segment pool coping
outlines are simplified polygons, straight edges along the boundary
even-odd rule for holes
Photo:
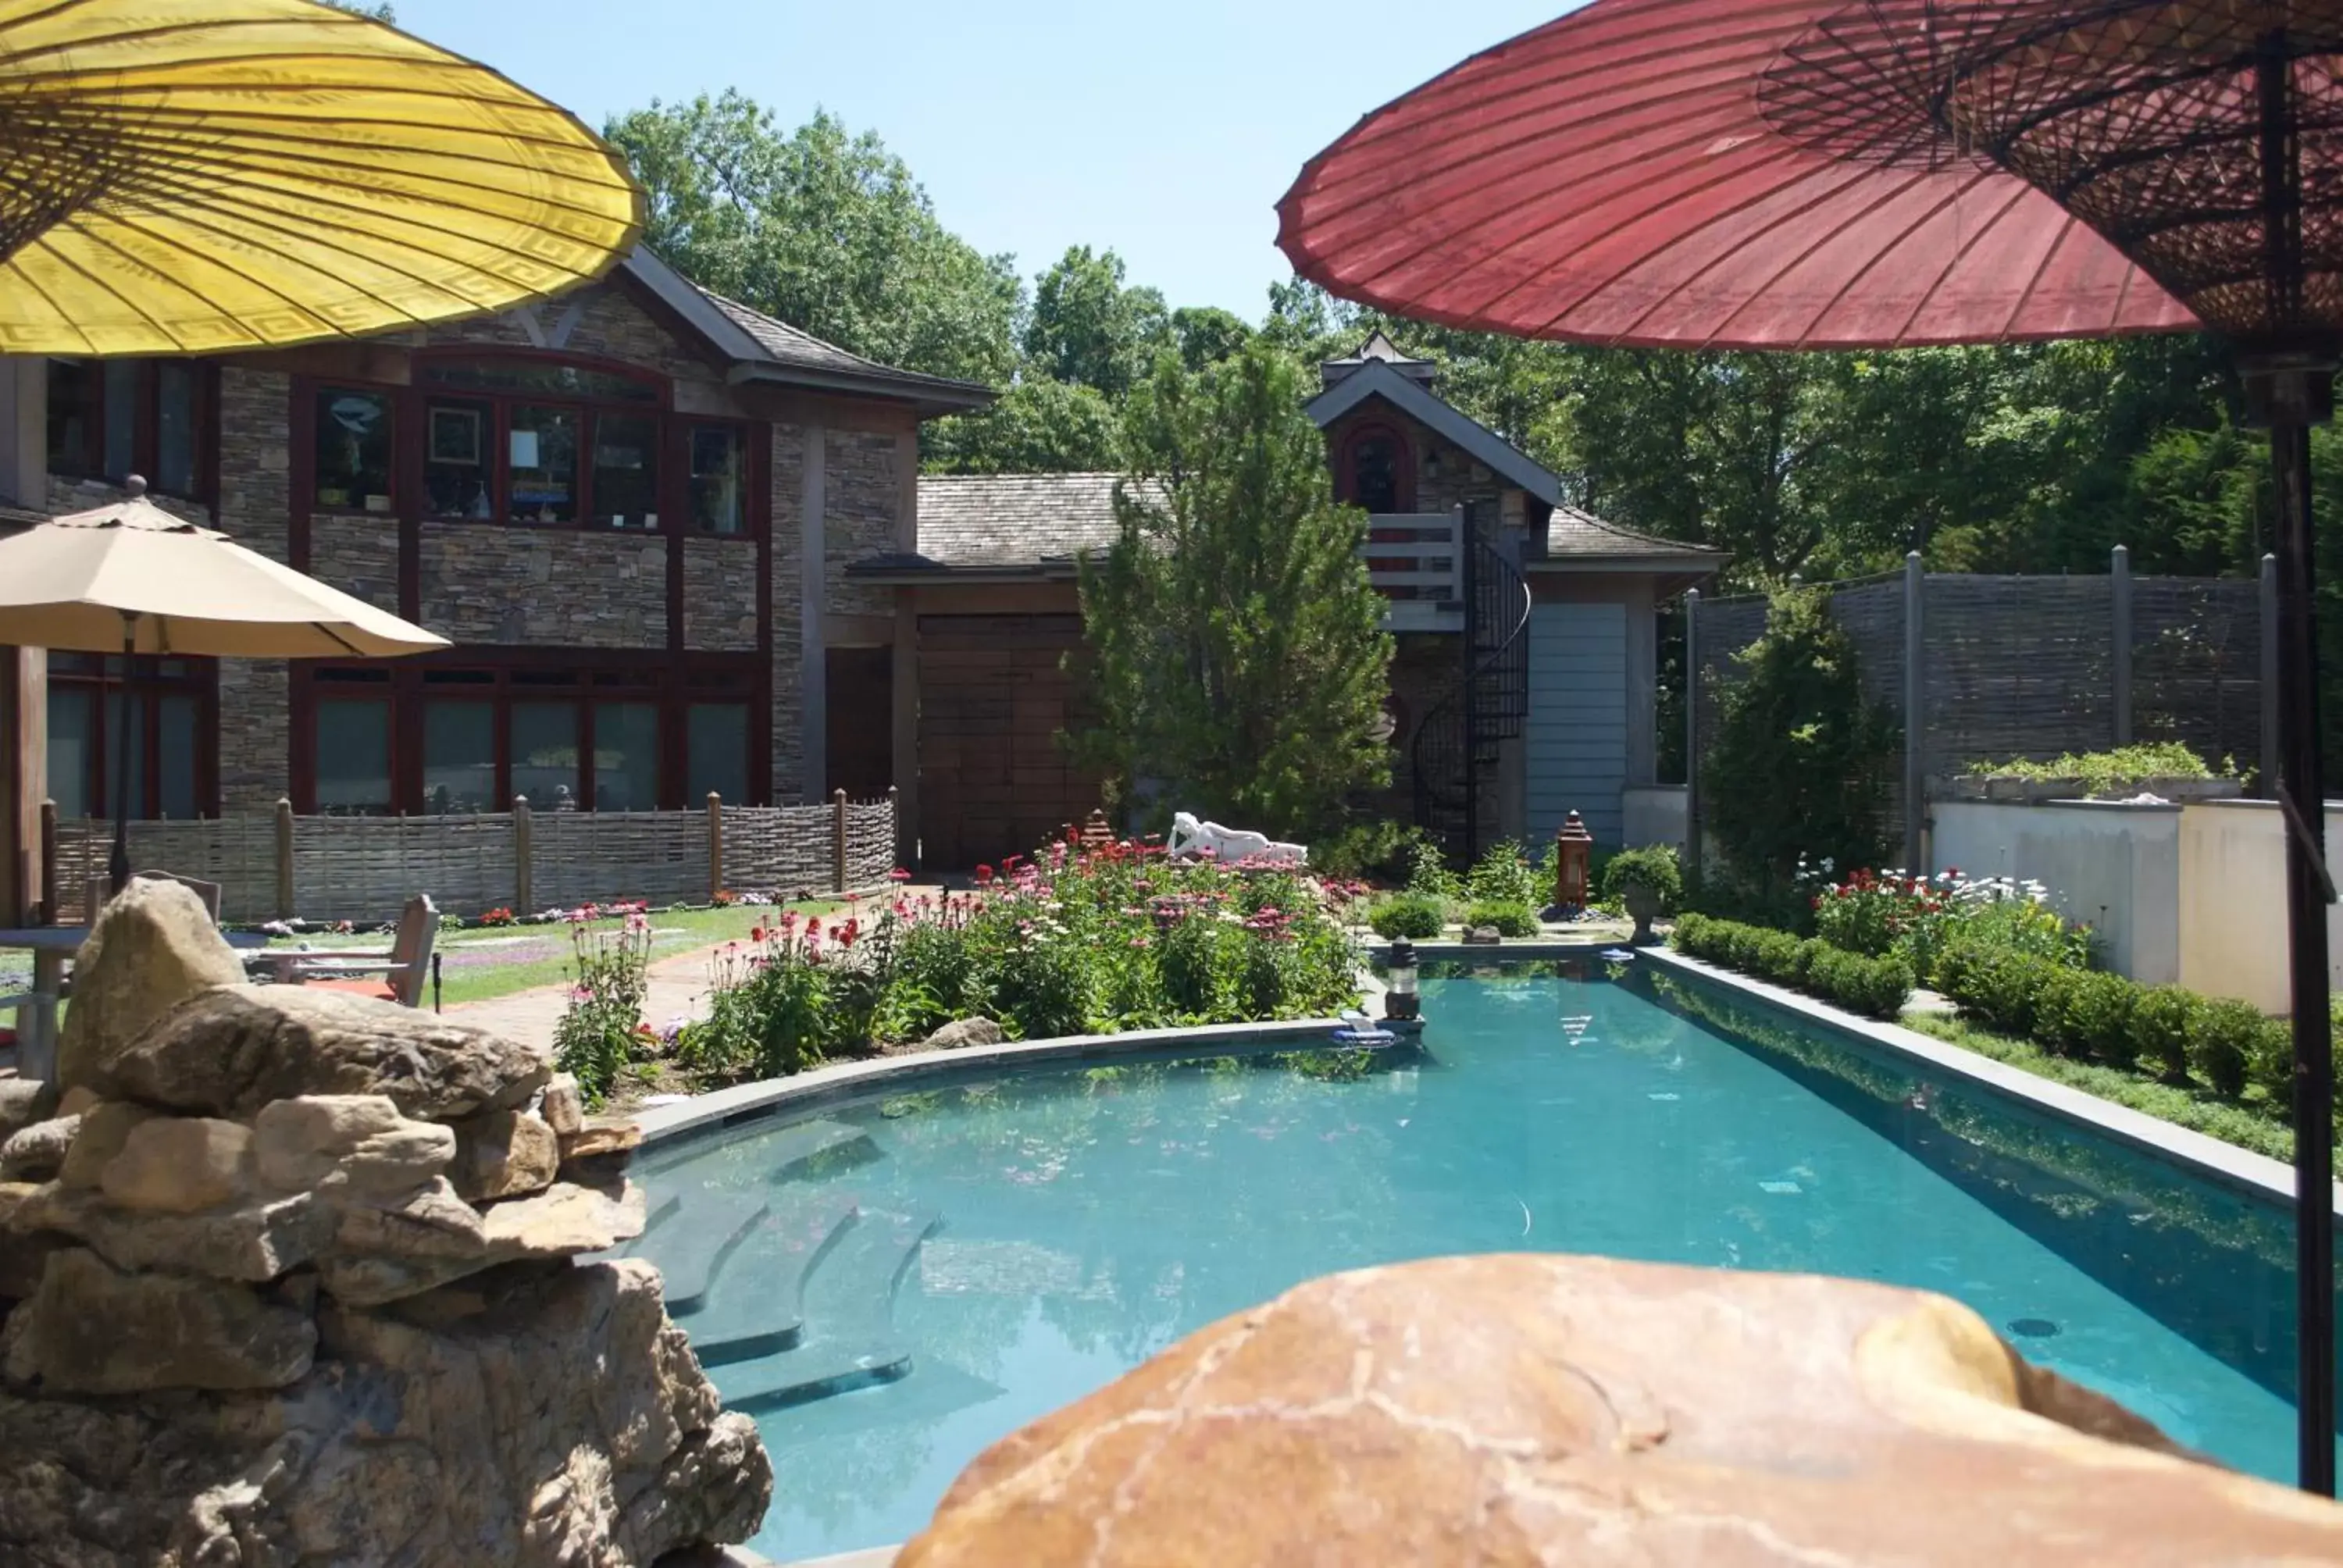
[[[1916,1065],[1923,1065],[2018,1101],[2054,1119],[2074,1123],[2247,1196],[2278,1202],[2291,1211],[2297,1197],[2292,1166],[1895,1024],[1848,1013],[1808,996],[1656,946],[1635,950],[1639,957],[1734,991]],[[2332,1207],[2343,1217],[2343,1181],[2335,1185]]]
[[[1302,1036],[1323,1036],[1342,1026],[1342,1019],[1332,1017],[1090,1034],[840,1061],[794,1075],[736,1085],[670,1105],[649,1107],[634,1112],[646,1148],[789,1109],[831,1105],[936,1078],[974,1076],[1038,1065],[1109,1062],[1133,1056],[1248,1055],[1291,1048]]]

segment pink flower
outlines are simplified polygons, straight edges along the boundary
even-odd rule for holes
[[[906,869],[899,867],[890,871],[890,879],[897,882],[907,882],[911,880],[912,874]]]

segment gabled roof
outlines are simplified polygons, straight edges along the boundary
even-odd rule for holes
[[[1546,527],[1544,561],[1534,559],[1523,562],[1524,569],[1535,570],[1542,565],[1558,568],[1599,560],[1604,564],[1657,562],[1677,569],[1713,570],[1723,563],[1725,552],[1712,548],[1681,542],[1629,529],[1566,506],[1556,505]]]
[[[1507,483],[1553,506],[1560,503],[1560,479],[1482,425],[1443,400],[1388,360],[1376,360],[1361,365],[1305,405],[1305,412],[1322,428],[1371,397],[1379,397],[1439,435],[1505,479]]]
[[[921,476],[918,501],[918,552],[866,558],[849,568],[857,577],[1009,576],[1071,577],[1078,554],[1104,551],[1118,536],[1112,498],[1120,475],[1109,471],[1041,474]]]
[[[694,285],[648,249],[639,245],[621,264],[621,271],[649,291],[727,364],[727,379],[734,384],[763,383],[911,402],[924,417],[977,407],[991,402],[995,392],[980,385],[891,367],[850,353],[791,326]]]
[[[1353,354],[1322,362],[1322,385],[1331,387],[1368,364],[1380,363],[1393,366],[1408,377],[1429,385],[1438,370],[1435,362],[1412,357],[1400,349],[1380,327]]]

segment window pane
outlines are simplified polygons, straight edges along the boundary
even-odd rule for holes
[[[485,403],[433,399],[426,406],[426,513],[433,517],[488,519],[494,518],[490,444],[495,427],[491,407]]]
[[[61,819],[85,819],[95,814],[89,771],[94,761],[92,725],[96,694],[86,688],[50,686],[47,696],[47,791]]]
[[[701,807],[709,791],[716,792],[726,803],[739,804],[748,800],[749,713],[746,705],[730,703],[693,703],[688,709],[686,807]]]
[[[329,699],[316,704],[316,794],[318,811],[329,815],[387,815],[391,803],[389,756],[389,705],[380,701]]]
[[[163,817],[175,819],[192,819],[200,813],[196,796],[197,701],[193,696],[166,693],[160,698],[158,760],[159,811]]]
[[[690,499],[694,530],[716,534],[737,534],[745,530],[744,446],[739,428],[728,426],[694,426],[689,432],[690,470]]]
[[[47,447],[50,468],[61,474],[82,475],[93,472],[99,371],[95,362],[51,358],[47,369]]]
[[[639,811],[658,809],[659,737],[658,709],[655,704],[640,702],[602,702],[595,707],[594,780],[593,808],[597,810]]]
[[[393,457],[393,400],[387,395],[328,387],[318,394],[315,414],[316,506],[333,510],[387,512],[392,509],[390,472]]]
[[[526,796],[534,810],[568,810],[577,809],[578,780],[578,708],[573,702],[524,701],[511,705],[511,787],[516,794]]]
[[[117,482],[127,477],[136,467],[135,447],[137,422],[137,397],[141,363],[131,360],[109,360],[105,363],[104,386],[104,475]]]
[[[155,488],[169,495],[193,498],[197,492],[196,455],[197,382],[195,367],[181,363],[165,362],[156,367],[157,425]]]
[[[434,813],[476,813],[496,809],[498,805],[495,784],[495,709],[488,701],[427,701],[424,708],[423,763],[424,810]]]
[[[520,523],[564,524],[576,522],[578,416],[572,410],[518,404],[512,407],[508,446],[508,520]]]
[[[1393,514],[1399,510],[1398,456],[1395,443],[1389,437],[1375,435],[1359,438],[1352,447],[1353,480],[1354,504],[1372,514]]]
[[[127,789],[128,815],[135,820],[149,816],[145,714],[146,698],[142,694],[134,694],[131,703],[127,738]],[[114,794],[123,764],[113,749],[122,739],[120,694],[117,689],[107,689],[102,705],[106,750],[103,779],[96,779],[96,798],[100,810],[110,817],[118,809]]]
[[[659,419],[645,415],[596,415],[592,498],[595,525],[614,528],[657,528],[659,500]]]

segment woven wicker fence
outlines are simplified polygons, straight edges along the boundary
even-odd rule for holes
[[[2133,578],[2118,569],[2098,578],[1935,574],[1834,585],[1830,611],[1855,643],[1864,689],[1914,733],[1911,692],[1919,693],[1918,756],[1909,759],[1893,792],[1891,833],[1905,837],[1904,779],[1950,777],[1982,762],[2102,750],[2132,740],[2182,739],[2210,761],[2260,770],[2265,755],[2263,587],[2253,580]],[[1702,600],[1694,612],[1694,770],[1716,734],[1719,693],[1741,674],[1735,656],[1763,632],[1767,603],[1759,596]],[[1907,643],[1910,608],[1916,586],[1921,634],[1916,649]]]
[[[643,900],[658,904],[709,901],[720,890],[739,894],[866,890],[884,886],[895,864],[896,815],[893,796],[858,803],[840,796],[826,805],[759,808],[712,804],[700,811],[607,813],[533,811],[405,818],[302,817],[283,807],[274,815],[130,824],[130,855],[135,869],[161,869],[220,884],[222,920],[247,923],[297,916],[312,920],[387,921],[416,892],[428,893],[444,911],[469,917],[500,906],[525,912],[586,903]],[[113,829],[106,821],[48,819],[48,900],[52,918],[69,924],[86,919],[88,890],[106,876]]]

